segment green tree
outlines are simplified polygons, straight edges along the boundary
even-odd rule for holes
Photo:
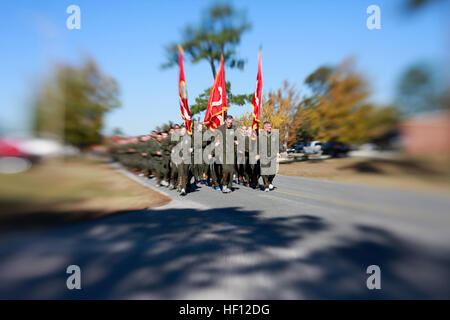
[[[207,106],[209,99],[211,87],[205,90],[205,91],[195,98],[195,103],[190,106],[191,115],[197,114],[207,109]],[[241,106],[247,103],[251,103],[253,95],[254,94],[231,95],[231,83],[227,81],[226,83],[227,99],[228,103],[231,104]]]
[[[182,40],[180,44],[185,52],[191,59],[192,64],[203,60],[208,62],[211,68],[212,74],[214,79],[216,75],[216,64],[218,67],[222,55],[223,55],[225,64],[231,68],[237,68],[243,70],[245,64],[245,60],[238,57],[236,49],[240,42],[243,33],[251,28],[244,13],[238,11],[229,4],[224,4],[216,3],[207,9],[203,16],[202,20],[197,26],[189,25],[182,31]],[[178,53],[177,49],[178,43],[172,43],[166,47],[167,61],[162,67],[171,67],[177,65],[178,61]]]
[[[439,80],[437,74],[430,65],[424,64],[415,64],[408,68],[401,76],[397,89],[396,103],[403,112],[407,115],[430,111],[446,109],[448,105],[445,100],[446,93],[443,85],[445,82]]]
[[[322,95],[326,94],[329,88],[330,84],[329,80],[334,70],[331,66],[321,66],[314,71],[309,75],[307,77],[304,82],[312,91],[312,99],[316,96]],[[308,101],[312,103],[314,101]]]
[[[217,3],[207,8],[203,16],[201,22],[197,25],[187,25],[182,32],[182,41],[179,43],[190,60],[194,64],[205,60],[209,65],[214,79],[216,75],[216,71],[220,63],[221,56],[223,56],[225,66],[238,69],[243,70],[246,61],[238,56],[237,48],[240,43],[243,33],[249,30],[251,26],[246,17],[245,12],[239,11],[229,4],[223,3]],[[172,67],[178,65],[178,43],[171,43],[166,48],[167,61],[161,66],[164,68]],[[209,97],[210,89],[207,89],[195,99],[195,104],[191,104],[191,114],[193,115],[202,111],[206,110]],[[229,104],[241,105],[252,101],[248,99],[249,94],[237,95],[231,94],[231,87],[227,82],[227,91],[229,99]]]
[[[112,131],[112,136],[116,136],[121,137],[125,136],[125,135],[122,129],[118,127],[115,127]]]
[[[314,130],[312,125],[307,120],[308,108],[316,108],[319,104],[319,97],[326,95],[329,89],[331,84],[329,80],[334,71],[334,68],[330,66],[321,66],[307,76],[304,82],[311,92],[310,95],[304,97],[297,106],[297,109],[289,125],[289,132],[288,145],[292,145],[296,143],[304,142],[313,140],[315,134],[317,134]]]
[[[81,66],[59,65],[49,79],[39,88],[33,103],[34,110],[33,125],[34,132],[39,135],[50,135],[57,136],[66,143],[82,148],[101,142],[101,132],[105,113],[120,106],[118,82],[113,78],[102,73],[93,58],[87,58]]]

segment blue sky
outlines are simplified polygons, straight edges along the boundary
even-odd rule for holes
[[[180,31],[185,24],[199,22],[201,11],[212,2],[195,0],[183,1],[137,1],[64,0],[42,1],[2,1],[0,15],[0,38],[2,42],[0,53],[1,76],[0,81],[0,126],[12,129],[26,129],[29,103],[35,89],[48,73],[55,61],[78,63],[84,53],[95,58],[104,72],[116,78],[120,84],[123,106],[107,115],[104,132],[108,133],[115,127],[119,127],[126,133],[132,135],[141,134],[170,119],[181,123],[177,92],[177,68],[162,71],[159,66],[164,60],[164,45],[180,39]],[[248,60],[244,71],[225,69],[226,77],[235,93],[250,93],[254,91],[259,47],[263,45],[263,93],[280,87],[284,79],[292,81],[304,95],[303,82],[306,76],[321,65],[338,63],[347,57],[354,57],[359,71],[368,78],[373,93],[371,98],[374,103],[389,103],[395,95],[395,86],[402,71],[413,63],[421,61],[444,62],[449,38],[447,16],[449,4],[434,4],[412,15],[405,15],[401,8],[404,0],[323,0],[305,1],[295,0],[264,1],[235,1],[236,8],[245,9],[253,30],[244,35],[238,54]],[[185,62],[185,70],[188,88],[189,102],[193,103],[195,97],[213,82],[210,69],[205,61],[195,65]],[[81,7],[81,30],[67,30],[66,25],[66,9],[71,3]],[[371,3],[381,7],[381,30],[368,30],[366,26],[366,9]],[[238,115],[252,107],[230,106],[229,114]]]

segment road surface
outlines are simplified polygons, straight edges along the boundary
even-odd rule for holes
[[[0,298],[65,299],[351,299],[450,298],[450,198],[443,195],[423,194],[320,180],[280,176],[275,179],[276,190],[267,193],[237,185],[234,193],[224,194],[202,185],[185,197],[165,188],[158,189],[174,199],[168,205],[156,209],[120,214],[92,222],[56,228],[45,231],[27,231],[0,236]],[[77,264],[81,269],[81,290],[68,290],[66,286],[66,267]],[[379,266],[381,289],[368,290],[366,282],[369,276],[366,269],[373,264]],[[131,178],[154,188],[155,182],[123,172]]]

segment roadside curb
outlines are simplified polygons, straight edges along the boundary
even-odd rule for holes
[[[117,163],[112,163],[111,166],[117,171],[123,174],[129,178],[137,182],[143,186],[148,188],[161,194],[173,200],[173,198],[168,194],[156,188],[140,179]]]
[[[211,208],[188,199],[178,197],[175,195],[167,193],[152,185],[149,181],[147,182],[140,178],[136,176],[117,163],[110,163],[111,167],[115,170],[143,186],[148,188],[161,194],[169,198],[170,200],[168,204],[158,207],[152,208],[152,210],[174,209],[177,208],[192,208],[206,210]]]

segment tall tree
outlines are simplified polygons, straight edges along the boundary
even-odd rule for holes
[[[327,66],[321,66],[318,68],[309,75],[307,77],[304,82],[312,91],[312,97],[326,94],[329,89],[330,84],[329,79],[333,72],[334,68]]]
[[[287,143],[289,147],[293,145],[293,144],[313,140],[314,137],[312,128],[307,120],[305,111],[307,107],[313,104],[312,98],[308,97],[303,97],[289,125],[289,134]]]
[[[448,108],[448,104],[445,101],[445,81],[439,81],[437,74],[430,65],[424,64],[415,64],[408,68],[401,76],[397,89],[397,94],[396,103],[405,114],[408,115],[424,112],[444,109]]]
[[[62,65],[57,66],[53,74],[39,89],[33,103],[34,110],[33,129],[37,135],[52,135],[60,138],[66,143],[82,148],[101,142],[101,132],[105,113],[120,106],[118,82],[113,78],[102,73],[93,58],[87,58],[82,66]]]
[[[221,56],[223,55],[225,66],[238,69],[243,70],[246,61],[238,56],[237,48],[240,43],[242,35],[252,27],[246,17],[245,12],[237,10],[229,4],[223,3],[216,3],[205,10],[202,19],[198,25],[187,25],[182,32],[182,42],[169,44],[166,48],[167,61],[161,66],[164,68],[172,67],[178,64],[178,44],[180,44],[192,63],[197,63],[201,61],[207,62],[211,69],[213,81],[216,75],[217,68],[220,63]],[[202,111],[206,110],[210,89],[207,89],[196,98],[196,103],[191,105],[191,114],[193,115]],[[229,104],[242,105],[250,101],[247,94],[241,95],[233,95],[228,87]]]
[[[311,125],[307,120],[307,114],[306,110],[309,108],[317,107],[320,103],[318,98],[326,94],[330,88],[330,83],[329,79],[335,69],[330,66],[321,66],[307,76],[304,82],[311,92],[308,96],[304,96],[298,105],[295,113],[289,125],[288,145],[291,145],[295,143],[309,141],[314,138],[314,131]]]
[[[245,63],[245,59],[239,58],[236,50],[241,40],[242,34],[252,28],[247,20],[245,13],[237,10],[229,4],[223,4],[217,3],[207,8],[199,25],[188,25],[182,32],[182,40],[180,44],[188,56],[190,56],[192,64],[203,60],[208,62],[211,68],[212,75],[214,80],[216,73],[216,66],[220,64],[221,55],[223,55],[225,65],[231,68],[237,68],[243,70]],[[172,43],[166,47],[166,51],[168,60],[162,67],[172,67],[178,63],[178,53],[177,49],[178,43]]]
[[[346,61],[339,66],[327,77],[326,82],[327,90],[315,97],[317,104],[305,109],[305,114],[307,121],[310,125],[315,138],[326,141],[329,140],[340,140],[344,142],[353,142],[349,135],[357,135],[356,131],[358,130],[357,115],[362,115],[364,109],[360,109],[366,104],[365,99],[370,95],[365,80],[354,71],[352,62]]]
[[[304,98],[294,119],[298,120],[291,125],[291,130],[296,130],[297,138],[310,136],[323,141],[336,140],[347,143],[362,143],[381,135],[396,126],[399,113],[395,108],[390,107],[382,108],[371,105],[367,100],[370,94],[366,80],[355,70],[352,60],[346,60],[335,68],[319,68],[306,78],[306,84],[310,86],[312,94]]]

